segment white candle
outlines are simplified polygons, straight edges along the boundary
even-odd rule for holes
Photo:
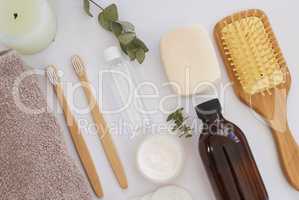
[[[47,0],[0,0],[0,42],[7,46],[20,52],[24,54],[33,54],[38,52],[44,49],[54,40],[56,32],[56,20],[53,12]]]

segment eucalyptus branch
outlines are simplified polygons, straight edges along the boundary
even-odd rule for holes
[[[129,56],[132,61],[136,59],[140,64],[144,61],[146,54],[149,50],[146,45],[142,40],[138,38],[135,32],[135,28],[133,24],[129,22],[125,21],[120,21],[119,19],[118,10],[116,4],[112,4],[105,8],[104,8],[93,0],[83,0],[84,6],[84,10],[88,16],[93,17],[93,15],[90,10],[90,5],[91,3],[101,9],[101,11],[98,16],[98,20],[100,25],[105,29],[113,33],[118,40],[121,48],[124,53]]]
[[[174,112],[170,114],[167,118],[167,122],[172,122],[173,124],[172,131],[177,132],[179,131],[179,137],[183,137],[184,136],[187,138],[192,137],[192,128],[187,125],[186,121],[188,118],[189,117],[184,117],[183,112],[183,110],[185,109],[181,108],[179,109],[178,109]]]
[[[92,0],[87,0],[90,2],[95,5],[95,6],[99,8],[103,11],[105,9],[99,5],[99,4]]]

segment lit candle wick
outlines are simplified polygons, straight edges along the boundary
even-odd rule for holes
[[[18,13],[14,13],[13,15],[15,20],[16,19],[18,18]]]

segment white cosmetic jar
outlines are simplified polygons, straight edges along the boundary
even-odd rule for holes
[[[147,137],[139,146],[137,153],[137,166],[142,175],[149,180],[155,183],[164,184],[169,182],[176,178],[182,171],[184,163],[185,157],[184,149],[180,139],[178,136],[169,134],[159,134]]]

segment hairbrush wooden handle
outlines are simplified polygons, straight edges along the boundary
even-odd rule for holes
[[[113,142],[112,138],[109,132],[109,128],[101,112],[100,111],[99,106],[95,97],[92,92],[92,89],[89,81],[85,73],[85,72],[78,76],[80,80],[88,101],[93,119],[96,123],[97,131],[101,140],[102,145],[108,160],[118,181],[121,188],[126,189],[128,186],[128,184],[125,172],[121,161],[118,155],[118,153],[116,147]]]
[[[272,129],[277,145],[283,170],[290,184],[297,190],[299,190],[299,149],[297,144],[291,133],[291,132],[288,126],[285,131],[277,131],[273,129]]]
[[[85,142],[83,137],[73,115],[72,114],[67,102],[66,98],[65,98],[63,90],[60,84],[56,84],[58,85],[54,86],[55,92],[63,110],[66,119],[67,125],[70,131],[71,136],[77,152],[78,153],[84,169],[88,177],[90,183],[97,197],[101,197],[103,196],[103,192],[100,180],[98,175],[97,174],[96,168],[90,154],[86,143]]]
[[[272,129],[273,134],[276,141],[282,167],[283,170],[290,184],[297,190],[299,190],[299,148],[289,128],[287,120],[287,89],[276,89],[273,94],[273,101],[269,101],[267,106],[271,106],[273,111],[272,117],[267,119]]]

